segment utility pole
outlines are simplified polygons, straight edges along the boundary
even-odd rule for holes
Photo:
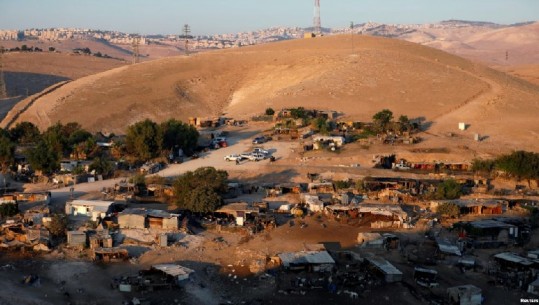
[[[353,33],[354,27],[354,23],[352,20],[350,23],[351,40],[352,48],[352,53],[354,50],[354,31]]]
[[[132,64],[135,64],[139,62],[139,50],[140,38],[137,34],[137,36],[133,37],[132,44]]]
[[[184,44],[185,42],[184,50],[185,48],[185,53],[188,57],[189,53],[189,39],[193,36],[190,36],[191,30],[190,26],[188,24],[184,24],[181,37],[185,39]]]
[[[8,96],[4,78],[3,61],[3,56],[4,50],[3,46],[0,46],[0,98],[7,98]]]

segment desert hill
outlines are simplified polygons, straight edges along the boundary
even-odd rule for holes
[[[36,93],[59,81],[66,80],[71,80],[105,71],[125,64],[125,62],[113,59],[97,58],[99,57],[66,53],[43,52],[11,52],[3,54],[3,63],[7,90],[10,96],[14,96],[26,94],[26,88],[30,94]]]
[[[515,65],[536,64],[539,60],[539,22],[528,24],[502,27],[485,25],[483,26],[474,26],[450,29],[440,28],[428,28],[421,31],[417,31],[401,36],[400,38],[436,48],[476,61],[479,61],[489,65]]]
[[[58,41],[42,40],[3,41],[2,44],[5,48],[13,48],[25,45],[29,47],[37,47],[45,51],[52,47],[56,50],[63,53],[72,53],[74,49],[81,48],[89,48],[93,54],[100,52],[101,54],[106,55],[119,60],[132,61],[132,46],[129,44],[114,44],[102,39],[67,39]],[[181,55],[185,52],[174,45],[160,44],[151,43],[153,44],[139,46],[140,61],[152,60],[165,57]]]
[[[438,50],[399,40],[361,36],[338,35],[314,39],[289,41],[257,46],[198,54],[190,57],[172,57],[118,68],[74,81],[36,100],[17,120],[30,120],[43,129],[57,121],[76,121],[92,131],[102,130],[120,133],[130,124],[145,118],[161,121],[173,117],[185,120],[191,116],[212,116],[224,113],[228,116],[248,118],[270,107],[277,109],[284,107],[303,106],[307,108],[332,109],[342,112],[350,119],[369,120],[375,112],[388,107],[397,115],[406,114],[410,117],[423,117],[431,126],[429,131],[441,135],[455,129],[458,122],[464,119],[471,124],[470,131],[489,135],[491,141],[537,146],[539,124],[535,118],[539,111],[539,88],[531,84]],[[18,112],[17,106],[11,114]]]

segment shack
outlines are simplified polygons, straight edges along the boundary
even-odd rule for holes
[[[85,216],[90,217],[94,222],[99,218],[103,219],[107,214],[111,212],[111,208],[115,202],[110,201],[88,200],[73,200],[66,202],[65,208],[65,212],[69,217],[69,215],[76,216]]]
[[[111,248],[96,248],[93,253],[93,257],[92,257],[94,261],[111,262],[118,262],[127,260],[129,257],[128,252],[126,249],[115,247]]]
[[[87,243],[87,236],[85,232],[81,231],[68,231],[66,232],[67,238],[67,242],[68,246],[73,247],[82,248],[86,247]]]
[[[324,202],[320,200],[319,196],[303,193],[300,196],[301,202],[305,204],[305,205],[309,211],[314,213],[319,212],[323,212],[324,206]]]
[[[474,285],[463,285],[459,286],[451,287],[447,289],[447,293],[451,303],[455,304],[464,305],[480,305],[482,302],[482,290]]]
[[[282,265],[285,269],[292,270],[304,270],[318,272],[331,272],[335,265],[335,261],[327,251],[302,251],[300,252],[292,252],[277,254],[280,260]]]
[[[380,257],[372,257],[370,258],[366,258],[366,260],[369,264],[371,268],[378,272],[382,274],[385,282],[387,283],[398,282],[402,281],[403,273],[399,270],[396,267],[386,260]]]
[[[113,246],[113,240],[111,235],[110,235],[108,230],[103,230],[101,231],[96,231],[88,232],[89,238],[89,245],[90,249],[105,248],[112,248]]]
[[[147,213],[146,209],[140,208],[128,208],[118,214],[117,218],[118,224],[121,229],[143,229],[147,227],[146,217]]]
[[[239,202],[235,203],[232,203],[224,206],[217,210],[216,213],[223,213],[231,216],[235,218],[237,226],[243,226],[248,216],[255,216],[259,214],[260,210],[258,206],[252,206],[251,204],[243,202]]]
[[[499,253],[493,256],[496,262],[497,262],[502,270],[516,270],[521,271],[530,270],[539,266],[539,262],[525,257],[520,256],[514,253],[508,252],[502,252],[504,253]]]
[[[430,205],[431,209],[436,209],[440,205],[446,203],[453,204],[457,206],[461,215],[473,214],[474,215],[486,215],[501,214],[507,210],[509,205],[508,201],[502,200],[468,200],[459,199],[455,200],[450,200],[432,201]]]
[[[177,264],[161,264],[157,265],[152,265],[151,269],[160,271],[165,274],[173,280],[176,285],[181,286],[194,272],[194,270],[187,268]]]
[[[313,182],[314,183],[309,183],[307,187],[309,193],[313,194],[322,193],[334,193],[335,189],[333,183],[329,182],[321,182],[317,183]]]
[[[118,214],[118,223],[120,228],[141,229],[147,228],[160,229],[177,230],[179,227],[179,215],[166,212],[167,211],[139,208],[129,208]]]
[[[527,292],[532,294],[537,295],[539,296],[539,278],[537,278],[537,279],[528,285],[528,287]]]
[[[458,256],[462,256],[462,254],[458,246],[457,245],[453,245],[449,240],[440,238],[436,239],[437,246],[437,250],[436,254],[440,257],[444,257],[448,255]]]

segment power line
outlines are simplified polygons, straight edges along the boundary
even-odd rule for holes
[[[185,48],[185,54],[188,55],[189,55],[189,39],[192,38],[191,33],[191,29],[189,25],[185,23],[182,29],[182,34],[181,38],[185,39],[184,44],[185,42],[184,50]]]
[[[135,36],[132,40],[132,63],[135,64],[139,62],[140,52],[139,53],[140,38],[139,36]]]

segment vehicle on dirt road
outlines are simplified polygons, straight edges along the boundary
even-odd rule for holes
[[[238,154],[231,154],[224,157],[225,162],[226,161],[234,161],[242,159],[242,156]]]

